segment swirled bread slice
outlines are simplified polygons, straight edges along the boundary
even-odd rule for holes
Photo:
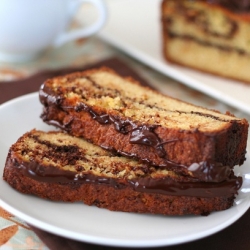
[[[217,75],[250,83],[250,49],[249,45],[250,35],[249,31],[250,27],[250,1],[244,1],[240,0],[236,1],[220,0],[197,0],[193,1],[181,0],[163,0],[161,8],[162,43],[163,53],[168,62],[185,66],[197,70]]]
[[[193,214],[198,215],[226,209],[232,206],[236,194],[242,183],[242,177],[237,177],[231,172],[227,180],[219,183],[201,182],[196,179],[182,176],[170,171],[152,166],[147,166],[132,159],[113,154],[80,138],[74,137],[62,132],[45,132],[33,130],[20,137],[11,147],[8,154],[4,171],[3,178],[15,189],[26,194],[31,194],[56,201],[74,202],[81,201],[88,205],[94,205],[112,210],[119,211],[173,215]]]
[[[175,172],[194,177],[201,180],[219,182],[226,179],[235,165],[241,165],[245,159],[248,128],[248,122],[244,119],[237,118],[229,114],[222,114],[218,112],[189,104],[161,94],[149,88],[141,86],[132,79],[121,77],[111,70],[106,68],[102,68],[67,75],[47,80],[40,88],[40,99],[44,107],[41,117],[47,123],[66,131],[72,135],[83,137],[93,143],[111,151],[117,152],[128,157],[133,157],[143,162],[152,165],[164,167]]]

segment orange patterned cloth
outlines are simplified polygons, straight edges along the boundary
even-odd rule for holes
[[[31,230],[27,224],[14,216],[0,207],[0,250],[5,249],[21,249],[48,250],[47,246],[39,239],[35,233]]]

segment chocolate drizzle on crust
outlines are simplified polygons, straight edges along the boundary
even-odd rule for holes
[[[56,98],[44,84],[39,91],[40,100],[45,107],[50,106],[55,106],[60,109],[64,110],[66,112],[71,109],[77,112],[85,111],[89,113],[91,117],[99,123],[103,125],[113,123],[115,128],[117,132],[124,134],[130,134],[130,143],[135,144],[139,144],[154,147],[159,157],[165,157],[166,153],[163,147],[163,144],[168,143],[173,143],[178,140],[174,138],[170,141],[162,142],[158,136],[154,131],[157,126],[153,125],[138,125],[134,122],[130,121],[129,119],[123,120],[121,118],[103,113],[99,114],[86,104],[81,102],[75,107],[69,106],[65,107],[61,105],[61,100],[64,99],[60,97]],[[219,163],[212,163],[207,162],[195,163],[198,167],[194,169],[190,166],[185,166],[165,159],[165,163],[160,165],[161,168],[167,167],[169,169],[177,170],[181,168],[184,168],[191,172],[194,177],[199,178],[205,181],[210,182],[210,181],[219,182],[227,178],[231,171],[229,166],[224,166]],[[46,116],[46,108],[43,114],[42,119],[49,124],[56,126],[66,131],[70,131],[69,127],[75,118],[73,118],[65,124],[61,124],[60,122],[52,120],[48,120]],[[129,154],[129,153],[112,149],[113,153],[115,151],[119,154],[131,157],[138,158],[136,154]],[[149,164],[153,164],[153,162],[146,158],[140,160]],[[206,114],[197,113],[193,112],[195,114],[199,115],[204,115]],[[209,117],[215,119],[215,117]],[[107,146],[106,149],[110,149]]]
[[[218,183],[190,182],[178,182],[168,177],[160,179],[144,178],[139,178],[128,180],[124,180],[94,175],[90,173],[76,172],[61,170],[52,166],[42,166],[35,162],[19,162],[15,159],[8,158],[6,164],[6,168],[16,168],[22,174],[39,182],[56,183],[63,185],[71,185],[73,189],[79,185],[86,184],[107,185],[119,190],[127,186],[132,187],[135,191],[153,193],[158,193],[166,195],[183,196],[208,197],[214,197],[227,196],[229,197],[236,194],[242,184],[242,177],[236,177],[232,174],[228,179],[222,182]]]
[[[102,98],[111,98],[114,103],[113,90],[109,87],[103,87],[86,75],[82,74],[77,74],[77,79],[73,79],[73,75],[65,78],[69,85],[57,84],[50,86],[53,80],[49,80],[41,86],[39,94],[41,103],[45,106],[41,117],[46,123],[60,128],[76,136],[82,136],[89,141],[117,154],[133,158],[148,165],[152,165],[159,168],[175,171],[176,173],[188,176],[208,182],[220,182],[227,179],[230,174],[232,166],[236,165],[233,158],[229,163],[227,157],[225,160],[226,164],[222,164],[220,160],[214,157],[213,147],[227,131],[221,130],[215,135],[212,133],[199,131],[199,126],[191,127],[186,130],[180,128],[168,137],[168,129],[158,123],[156,113],[162,111],[166,111],[179,117],[179,114],[189,115],[201,117],[207,117],[212,121],[226,122],[230,129],[234,123],[238,130],[237,118],[228,119],[224,116],[218,117],[204,110],[204,113],[196,111],[168,110],[166,106],[155,105],[151,108],[149,107],[152,103],[147,101],[139,103],[131,97],[122,97],[117,108],[105,108],[108,103],[104,102]],[[188,152],[188,156],[191,160],[184,164],[175,162],[175,147],[177,148],[177,152],[181,151],[180,147],[185,146],[187,151],[194,140],[196,152],[205,152],[204,161],[202,157],[194,157]],[[141,122],[132,115],[126,113],[133,109],[133,101],[145,108],[155,118],[148,122],[149,116],[143,117]],[[206,141],[207,144],[200,143],[200,138]],[[119,140],[126,143],[120,147]],[[163,118],[159,116],[159,120],[161,119],[168,119],[167,115]],[[88,98],[94,102],[88,102]],[[131,105],[131,110],[127,107]],[[107,136],[106,137],[106,133],[111,133]],[[171,157],[168,156],[172,153]]]
[[[118,117],[106,114],[102,114],[100,115],[93,111],[90,107],[83,103],[81,103],[75,108],[76,112],[79,112],[83,110],[87,112],[91,115],[93,119],[97,121],[101,124],[106,124],[113,123],[115,128],[119,133],[126,134],[130,133],[130,143],[135,144],[148,145],[146,146],[154,147],[160,157],[165,157],[166,153],[162,145],[169,142],[161,142],[160,138],[158,136],[154,131],[154,129],[158,126],[154,125],[142,125],[138,126],[133,122],[129,119],[123,120]],[[176,140],[171,140],[174,141]]]

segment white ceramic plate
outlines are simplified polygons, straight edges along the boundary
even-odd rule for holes
[[[170,245],[195,240],[212,234],[228,226],[234,222],[245,213],[249,206],[250,202],[249,196],[242,195],[240,204],[236,205],[225,211],[213,213],[206,217],[200,216],[191,216],[177,217],[159,216],[117,212],[113,212],[103,209],[88,206],[81,203],[69,203],[53,202],[22,194],[14,190],[0,178],[0,205],[13,214],[27,222],[39,228],[52,233],[81,241],[112,246],[123,246],[144,247]],[[11,144],[15,142],[22,134],[34,128],[45,130],[51,130],[54,128],[45,125],[39,117],[43,106],[39,104],[37,92],[10,101],[0,106],[1,127],[0,132],[0,173],[2,174],[8,150]],[[247,172],[247,168],[250,164],[249,160],[240,168],[242,172]]]
[[[217,77],[180,67],[171,65],[164,60],[162,53],[162,42],[160,22],[160,6],[161,0],[106,0],[109,13],[109,18],[107,23],[104,28],[99,34],[101,38],[139,60],[164,74],[173,78],[189,86],[215,98],[241,110],[250,114],[250,85]]]

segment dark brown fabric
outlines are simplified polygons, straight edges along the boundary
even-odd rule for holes
[[[128,66],[120,60],[116,58],[110,58],[95,64],[80,68],[75,68],[45,71],[22,80],[2,83],[0,81],[0,103],[2,103],[16,97],[32,92],[37,91],[42,83],[48,78],[59,75],[72,72],[96,67],[107,66],[115,70],[120,74],[124,76],[131,76],[147,85],[147,82]],[[230,249],[245,250],[250,249],[250,210],[248,210],[246,214],[242,216],[239,220],[229,227],[209,237],[188,243],[168,247],[150,248],[156,250],[200,250],[198,249],[207,250],[218,250],[216,249],[225,250],[232,250]],[[52,250],[103,250],[134,249],[132,248],[122,248],[105,246],[101,246],[80,242],[79,242],[54,235],[31,226],[31,227],[41,240]]]
[[[139,76],[136,72],[127,66],[120,60],[116,58],[109,58],[99,62],[92,65],[88,65],[83,67],[73,68],[67,68],[52,70],[46,70],[38,73],[26,78],[19,80],[4,82],[0,82],[0,104],[5,102],[16,97],[37,91],[43,82],[47,79],[52,77],[61,75],[77,71],[80,71],[93,68],[105,66],[113,69],[123,76],[130,76],[141,82],[142,84],[146,85],[147,83],[143,78]]]

